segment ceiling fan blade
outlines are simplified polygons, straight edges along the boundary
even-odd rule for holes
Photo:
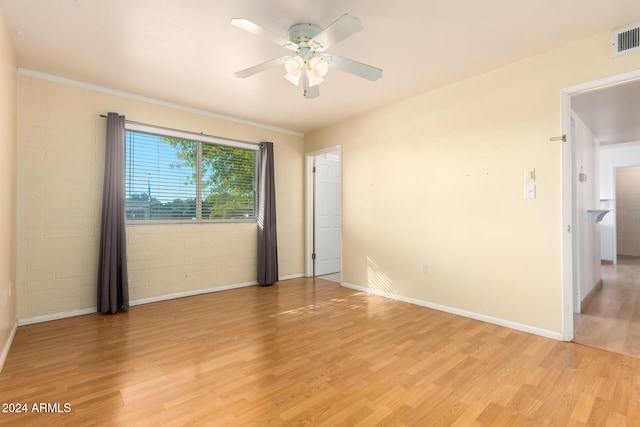
[[[319,95],[319,86],[314,86],[306,89],[304,96],[308,99],[312,99],[318,97]]]
[[[281,66],[286,60],[290,58],[290,56],[285,56],[277,58],[265,62],[234,73],[238,77],[245,78],[274,67]]]
[[[310,46],[316,51],[321,52],[327,49],[332,45],[362,30],[363,26],[357,17],[348,14],[344,14],[314,37],[309,42]]]
[[[232,18],[231,24],[250,33],[266,39],[270,41],[293,51],[297,51],[298,47],[297,45],[289,40],[274,33],[244,18]]]
[[[327,60],[330,66],[366,79],[373,81],[375,81],[382,77],[383,70],[366,64],[361,63],[332,54],[323,54],[320,56]]]
[[[302,73],[303,96],[308,99],[312,99],[318,97],[319,95],[319,88],[316,84],[316,86],[310,86],[309,81],[309,79],[306,73]]]

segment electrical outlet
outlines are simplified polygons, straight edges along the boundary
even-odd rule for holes
[[[422,274],[425,274],[426,275],[428,270],[427,269],[427,264],[422,264],[421,269]]]

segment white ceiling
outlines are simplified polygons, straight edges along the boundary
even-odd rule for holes
[[[640,0],[540,0],[524,2],[509,0],[394,0],[90,0],[0,0],[20,68],[30,70],[303,133],[587,37],[640,21]],[[311,100],[303,98],[302,91],[283,79],[284,70],[272,69],[246,79],[235,78],[234,72],[288,53],[285,49],[229,25],[230,18],[244,17],[284,37],[293,23],[308,22],[325,27],[346,12],[361,19],[364,30],[329,48],[329,52],[384,69],[383,77],[374,83],[337,70],[330,70],[320,88],[320,97]]]
[[[573,96],[571,100],[571,105],[576,114],[583,120],[602,145],[640,141],[640,80],[629,83],[621,84]]]

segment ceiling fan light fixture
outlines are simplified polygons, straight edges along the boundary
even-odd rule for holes
[[[308,83],[309,87],[317,86],[325,80],[321,77],[319,77],[312,72],[313,71],[308,71],[307,74]]]
[[[298,86],[301,78],[302,74],[295,75],[289,74],[287,74],[283,77],[287,80],[293,84],[293,85]]]
[[[298,85],[305,65],[304,59],[301,56],[298,55],[291,57],[285,61],[285,70],[288,72],[285,76],[286,79],[295,85]]]
[[[327,74],[329,66],[327,62],[324,58],[314,56],[309,60],[307,70],[308,81],[310,87],[318,85],[324,81],[323,77]]]
[[[323,78],[327,73],[329,68],[329,64],[324,58],[315,56],[309,60],[309,69],[316,77]]]

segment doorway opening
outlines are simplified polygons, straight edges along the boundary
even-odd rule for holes
[[[640,259],[640,223],[637,218],[640,211],[638,203],[640,199],[640,141],[633,145],[629,144],[616,150],[606,150],[607,157],[613,158],[613,163],[609,168],[612,186],[611,198],[603,200],[603,207],[613,212],[603,223],[607,227],[602,230],[602,240],[603,260],[608,260],[612,264],[618,264],[618,256],[633,259]]]
[[[574,339],[574,318],[589,301],[592,296],[600,293],[605,272],[600,273],[604,250],[601,246],[601,224],[591,220],[592,211],[607,209],[608,197],[600,189],[600,156],[602,145],[614,145],[640,140],[640,128],[636,128],[637,120],[629,119],[622,130],[627,108],[636,112],[640,103],[640,96],[630,96],[640,85],[640,70],[632,72],[607,78],[564,89],[562,93],[562,129],[567,138],[562,147],[562,225],[563,229],[562,248],[563,306],[563,340],[570,341]],[[581,129],[587,129],[597,143],[593,146],[584,143],[584,133],[580,136]],[[594,156],[590,175],[581,169],[584,163],[589,161],[589,156]],[[618,114],[613,121],[604,120],[615,110]],[[573,120],[577,115],[581,124],[577,131]],[[591,197],[584,189],[591,186]],[[598,106],[610,114],[603,114],[603,110],[598,111]]]
[[[341,279],[342,239],[342,163],[341,148],[337,146],[306,154],[306,277],[320,277],[324,279],[340,283]]]

